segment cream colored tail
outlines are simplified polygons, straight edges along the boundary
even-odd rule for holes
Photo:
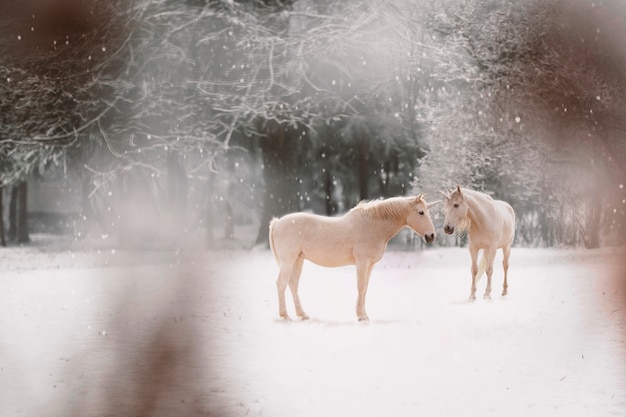
[[[478,283],[484,274],[487,268],[487,262],[486,257],[483,250],[481,250],[480,253],[480,258],[479,260],[477,273],[476,277],[475,282]]]
[[[275,249],[274,242],[274,238],[273,234],[275,225],[278,220],[277,218],[273,218],[270,222],[269,227],[269,242],[271,250],[277,262],[280,264],[280,262]]]

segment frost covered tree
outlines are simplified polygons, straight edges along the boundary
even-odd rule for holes
[[[387,184],[395,183],[395,174],[409,171],[417,145],[405,139],[416,132],[403,124],[401,115],[405,108],[399,99],[397,65],[401,51],[393,46],[398,37],[392,26],[392,15],[397,11],[373,2],[344,3],[328,1],[303,1],[292,4],[267,2],[233,6],[230,16],[232,24],[226,32],[232,41],[220,44],[218,38],[212,37],[202,41],[223,48],[220,54],[224,70],[221,77],[204,80],[198,85],[209,103],[215,103],[215,114],[226,128],[224,146],[236,144],[259,153],[263,167],[263,185],[265,189],[258,242],[266,242],[268,224],[271,217],[307,207],[311,195],[323,194],[327,202],[326,213],[332,212],[333,186],[340,181],[344,191],[351,195],[352,178],[358,178],[356,199],[347,206],[352,206],[358,199],[391,192]],[[351,152],[356,158],[351,176],[339,161]],[[369,192],[369,182],[380,183],[381,192]],[[321,191],[309,190],[308,186],[315,188],[323,184]],[[403,158],[402,150],[411,155]],[[397,180],[400,192],[402,181]]]
[[[371,1],[302,0],[292,1],[143,0],[130,3],[118,1],[96,7],[95,2],[45,3],[52,9],[31,11],[28,5],[7,5],[0,45],[7,53],[0,66],[0,176],[6,186],[55,165],[79,174],[83,182],[85,217],[97,218],[103,227],[112,230],[139,219],[123,212],[144,206],[142,222],[152,216],[173,235],[203,224],[211,241],[214,228],[224,220],[226,236],[233,236],[233,220],[245,211],[257,212],[261,225],[256,241],[265,242],[269,218],[306,208],[331,214],[352,207],[359,199],[404,194],[412,183],[427,192],[458,183],[492,191],[512,202],[520,214],[520,240],[549,244],[582,241],[593,247],[604,229],[617,233],[623,226],[622,188],[623,73],[619,71],[621,55],[613,50],[621,35],[620,16],[609,1],[582,18],[579,9],[556,2],[437,1]],[[574,170],[587,181],[572,181]]]
[[[0,69],[0,184],[4,187],[19,184],[18,193],[11,193],[20,201],[17,219],[19,240],[27,240],[26,223],[26,181],[33,171],[42,172],[48,164],[58,164],[65,156],[66,150],[87,139],[88,133],[99,121],[115,99],[111,97],[112,83],[117,74],[123,48],[127,9],[116,1],[97,6],[94,2],[63,2],[25,3],[3,2],[0,8],[0,48],[3,52]],[[11,201],[11,208],[18,203]]]
[[[36,159],[28,157],[38,154],[40,163],[54,159],[56,154],[47,150],[61,151],[82,139],[86,133],[102,119],[117,97],[112,94],[122,61],[127,32],[128,11],[122,6],[123,2],[110,2],[105,6],[87,2],[58,4],[54,3],[3,5],[2,15],[4,20],[0,37],[4,52],[0,78],[2,117],[0,136],[3,151],[12,150],[8,164],[14,164],[5,174],[12,171],[13,177],[19,177],[27,167],[20,167],[20,162],[31,165]],[[10,182],[11,178],[4,176],[5,182]]]
[[[592,3],[574,2],[511,2],[477,1],[462,4],[441,15],[436,23],[445,50],[437,74],[447,84],[440,89],[441,105],[431,107],[431,125],[439,141],[433,141],[428,167],[435,170],[440,166],[452,166],[450,180],[495,191],[499,196],[511,200],[520,214],[522,233],[534,242],[575,244],[582,241],[588,248],[599,246],[601,233],[615,235],[624,225],[624,207],[617,204],[625,196],[622,189],[624,152],[625,79],[623,71],[624,8],[617,2]],[[539,228],[539,236],[530,230]]]
[[[199,177],[211,172],[224,125],[215,116],[213,104],[199,97],[198,81],[214,78],[221,64],[212,49],[199,47],[202,39],[222,36],[229,24],[226,12],[229,2],[187,2],[183,4],[163,0],[146,0],[132,3],[117,1],[101,5],[94,2],[52,2],[39,4],[3,5],[1,43],[6,52],[0,70],[0,122],[0,171],[2,184],[8,185],[27,177],[33,172],[43,175],[50,165],[60,166],[80,177],[83,184],[83,218],[94,217],[106,233],[119,227],[120,222],[133,223],[132,216],[123,215],[123,205],[141,194],[150,201],[149,210],[169,211],[184,221],[188,215],[186,208],[189,177]],[[158,191],[164,182],[165,192]]]

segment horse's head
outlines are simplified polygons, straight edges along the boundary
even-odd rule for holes
[[[408,226],[424,238],[427,243],[429,243],[433,241],[435,237],[435,228],[430,217],[429,211],[429,207],[441,202],[439,201],[428,203],[425,201],[426,193],[421,193],[411,201],[411,209],[406,220]]]
[[[460,187],[458,185],[455,190],[446,193],[441,191],[441,194],[445,197],[444,216],[445,216],[443,229],[446,234],[453,234],[455,230],[459,225],[463,225],[467,223],[468,206],[467,202]]]

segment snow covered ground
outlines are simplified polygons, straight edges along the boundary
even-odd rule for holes
[[[626,290],[623,248],[592,251],[514,248],[511,259],[509,296],[501,297],[502,269],[495,265],[493,300],[469,302],[469,254],[465,248],[436,248],[418,252],[387,252],[372,274],[366,305],[370,322],[357,322],[355,312],[356,288],[354,267],[328,269],[305,263],[300,288],[301,300],[311,320],[284,322],[278,318],[275,285],[277,267],[271,253],[265,249],[204,252],[185,252],[57,249],[36,247],[0,249],[0,330],[0,400],[2,415],[16,416],[326,416],[626,416]],[[479,286],[479,296],[486,285],[484,277]],[[295,317],[289,295],[288,312]]]

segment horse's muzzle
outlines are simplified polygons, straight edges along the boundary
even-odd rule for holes
[[[426,234],[424,235],[424,239],[425,239],[427,243],[429,243],[433,241],[435,237],[435,233],[430,233],[432,234]]]
[[[444,227],[444,232],[447,234],[453,234],[454,232],[454,227],[447,225],[445,226]]]

